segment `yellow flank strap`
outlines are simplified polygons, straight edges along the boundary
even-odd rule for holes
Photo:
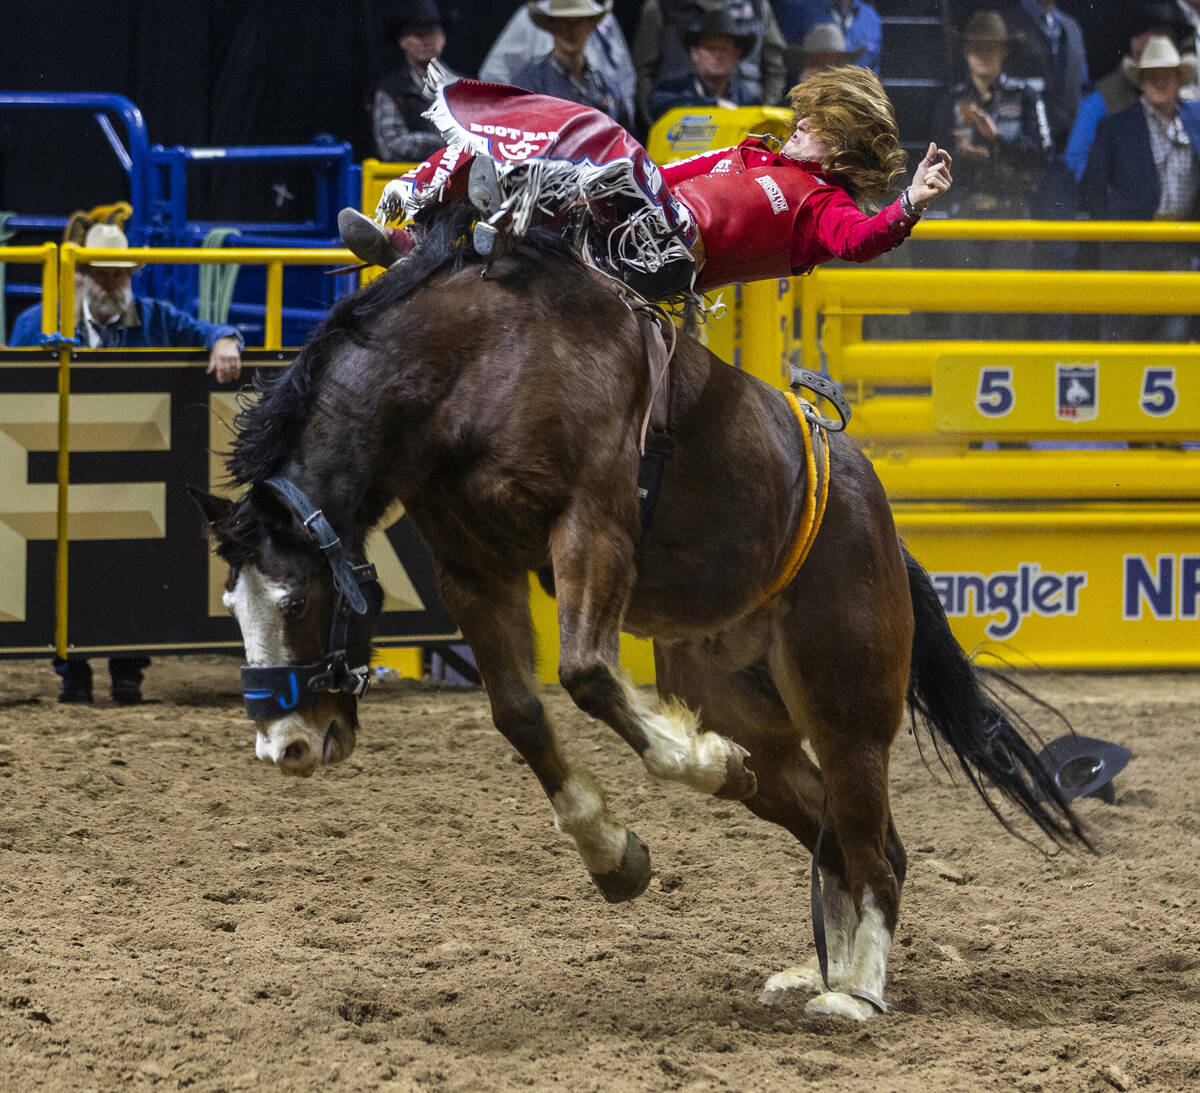
[[[805,417],[799,400],[790,392],[786,392],[785,397],[800,424],[804,441],[806,473],[805,478],[805,494],[800,523],[791,549],[782,570],[774,581],[760,596],[757,607],[761,608],[771,601],[791,583],[806,559],[820,529],[827,501],[829,480],[829,440],[822,435],[822,468],[818,476],[811,434],[820,428]]]

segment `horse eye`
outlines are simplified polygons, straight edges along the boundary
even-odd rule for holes
[[[301,616],[305,611],[307,604],[307,599],[303,595],[289,596],[281,602],[281,612],[285,620],[289,621],[293,621]]]

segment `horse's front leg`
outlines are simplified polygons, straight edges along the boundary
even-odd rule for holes
[[[559,521],[550,537],[561,644],[559,675],[562,684],[582,711],[607,723],[638,753],[651,775],[686,784],[704,793],[732,799],[745,799],[755,792],[755,776],[743,765],[747,752],[734,742],[715,733],[701,731],[697,716],[680,702],[665,703],[636,689],[619,668],[619,638],[623,618],[635,581],[634,546],[628,535],[597,504],[579,502]]]
[[[570,768],[536,695],[535,646],[528,601],[528,580],[523,572],[509,579],[486,581],[451,577],[443,568],[439,573],[441,595],[474,652],[491,705],[494,723],[530,766],[553,805],[556,829],[571,836],[596,886],[610,903],[632,899],[645,890],[651,874],[649,853],[644,843],[632,832],[610,818],[601,789],[585,771]]]

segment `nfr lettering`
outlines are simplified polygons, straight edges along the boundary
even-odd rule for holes
[[[1139,620],[1143,618],[1143,608],[1148,609],[1149,616],[1157,620],[1194,620],[1200,617],[1200,554],[1183,554],[1179,555],[1157,555],[1153,566],[1143,555],[1128,555],[1124,556],[1123,587],[1123,618],[1127,620]]]

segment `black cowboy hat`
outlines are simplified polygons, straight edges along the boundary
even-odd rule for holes
[[[1160,1],[1137,4],[1128,14],[1125,22],[1127,37],[1131,39],[1151,30],[1165,30],[1178,40],[1189,27],[1175,2]]]
[[[397,0],[386,13],[385,22],[387,36],[392,39],[397,39],[413,31],[428,27],[443,25],[443,18],[437,5],[433,0]]]
[[[1095,796],[1111,804],[1115,802],[1115,792],[1112,780],[1126,765],[1131,757],[1131,751],[1123,746],[1098,739],[1081,736],[1072,733],[1052,741],[1043,748],[1038,758],[1066,799]]]
[[[740,19],[726,8],[703,11],[685,30],[683,37],[685,47],[691,49],[707,36],[727,36],[733,39],[737,48],[743,57],[752,51],[756,42],[759,28],[756,20]]]
[[[996,10],[976,10],[961,29],[952,30],[952,34],[963,46],[968,42],[978,42],[1009,46],[1015,45],[1022,40],[1022,36],[1009,29],[1001,12]]]

